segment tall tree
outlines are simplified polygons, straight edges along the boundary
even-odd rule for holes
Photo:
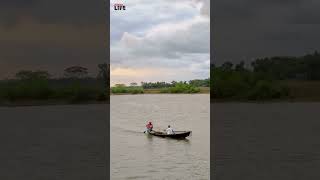
[[[64,73],[65,77],[70,78],[78,79],[86,77],[88,73],[88,69],[84,67],[78,66],[71,66],[73,67],[69,67],[64,70]]]
[[[129,86],[134,86],[132,87],[139,85],[135,82],[133,82],[129,84],[131,85]]]
[[[98,66],[99,70],[98,77],[97,76],[98,79],[102,79],[106,87],[109,87],[110,70],[110,64],[104,63],[103,64],[99,64]]]

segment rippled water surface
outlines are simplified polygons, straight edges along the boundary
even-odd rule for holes
[[[167,180],[186,179],[205,180],[209,179],[210,151],[209,145],[210,141],[210,104],[209,95],[205,94],[197,95],[131,95],[111,96],[111,180],[124,179],[155,180],[169,179]],[[176,130],[192,130],[192,136],[184,140],[165,139],[157,137],[151,137],[143,133],[145,124],[148,120],[152,120],[155,129],[162,130],[169,124]]]

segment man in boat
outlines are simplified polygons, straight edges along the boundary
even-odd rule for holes
[[[147,131],[148,133],[152,131],[153,127],[153,125],[151,121],[146,125]]]
[[[174,132],[170,125],[169,124],[167,130],[166,128],[166,133],[169,134],[174,134]]]

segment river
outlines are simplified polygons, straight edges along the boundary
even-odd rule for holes
[[[234,179],[257,180],[283,179],[298,180],[305,179],[312,180],[316,180],[320,179],[319,173],[320,157],[320,134],[319,111],[320,103],[303,102],[295,103],[284,102],[270,103],[239,103],[215,103],[211,104],[211,115],[213,116],[212,131],[214,145],[212,146],[214,154],[212,157],[214,179],[225,180]]]
[[[0,153],[0,164],[1,168],[0,173],[0,179],[12,180],[17,179],[48,179],[71,180],[96,180],[105,179],[107,175],[106,152],[107,124],[109,108],[106,104],[92,104],[90,105],[68,105],[46,106],[14,107],[0,107],[1,122],[0,131],[0,140],[1,144]]]
[[[162,180],[166,179],[171,180],[181,179],[209,180],[210,154],[210,100],[208,94],[182,95],[174,95],[162,94],[152,95],[119,95],[111,96],[111,164],[111,180],[123,179],[156,180]],[[155,130],[163,130],[170,124],[174,130],[191,130],[193,135],[185,140],[164,139],[158,137],[148,136],[142,132],[145,130],[145,124],[150,120],[153,122]]]

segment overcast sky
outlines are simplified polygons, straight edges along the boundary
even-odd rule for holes
[[[87,67],[92,75],[96,74],[97,70],[97,64],[107,62],[106,53],[106,26],[105,5],[103,0],[0,0],[0,79],[4,78],[11,77],[18,71],[23,69],[32,70],[47,70],[52,74],[58,76],[63,74],[63,71],[66,67],[76,65]]]
[[[214,53],[213,62],[219,64],[226,61],[237,62],[241,60],[249,61],[257,57],[274,56],[299,56],[316,50],[320,50],[320,1],[318,0],[230,0],[213,1],[213,7],[212,11],[213,17],[211,22],[214,26],[212,34]]]
[[[111,80],[119,82],[163,80],[167,81],[208,77],[209,49],[209,1],[199,0],[163,0],[159,1],[139,0],[125,0],[126,11],[113,11],[112,5],[116,0],[111,0],[110,4],[111,16],[111,51],[112,75]],[[107,37],[105,33],[106,24],[105,11],[106,6],[102,0],[0,0],[0,78],[10,77],[20,69],[38,69],[47,70],[53,74],[62,74],[64,68],[74,65],[86,66],[93,75],[97,72],[96,64],[108,61],[105,51]],[[242,60],[249,61],[254,58],[267,56],[286,55],[298,56],[316,50],[320,50],[320,1],[316,0],[217,0],[213,2],[211,11],[212,36],[214,53],[212,62],[219,63],[227,61],[238,62]]]
[[[125,83],[147,81],[165,81],[170,82],[174,80],[189,80],[199,78],[209,78],[210,50],[210,31],[209,0],[163,0],[159,1],[139,0],[132,0],[123,2],[126,6],[126,11],[113,11],[113,4],[120,2],[117,0],[112,0],[110,4],[111,22],[111,84],[120,83]]]

